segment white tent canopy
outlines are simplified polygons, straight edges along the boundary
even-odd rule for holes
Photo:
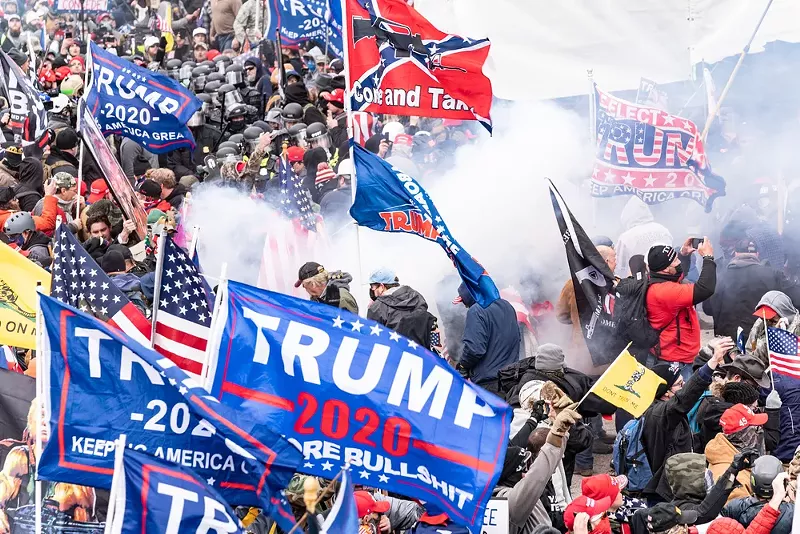
[[[636,89],[641,77],[664,83],[690,79],[693,64],[703,61],[710,63],[740,53],[755,27],[769,0],[568,0],[561,2],[534,0],[415,0],[415,7],[436,26],[443,31],[474,38],[489,37],[493,45],[485,71],[492,81],[494,94],[500,98],[512,100],[543,99],[588,93],[587,69],[593,69],[594,80],[606,90]],[[751,46],[751,52],[762,51],[765,44],[774,41],[800,42],[800,3],[796,0],[775,0]]]

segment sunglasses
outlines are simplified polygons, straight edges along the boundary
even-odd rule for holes
[[[255,66],[249,65],[245,67],[245,71],[251,71],[256,70]]]

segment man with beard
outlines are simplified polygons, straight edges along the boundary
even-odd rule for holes
[[[244,61],[244,69],[246,77],[247,88],[243,89],[242,93],[245,103],[255,107],[258,111],[258,116],[262,117],[268,100],[273,95],[272,86],[268,75],[265,74],[263,65],[260,59],[256,57],[250,57]]]
[[[14,12],[13,14],[7,15],[6,18],[8,25],[8,31],[0,37],[0,46],[7,54],[13,48],[20,48],[21,44],[22,22],[20,16]]]

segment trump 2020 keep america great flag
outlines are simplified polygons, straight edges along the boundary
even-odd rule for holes
[[[487,129],[491,129],[490,112],[492,97],[491,81],[481,72],[491,47],[488,39],[472,39],[445,33],[437,29],[404,0],[346,0],[344,19],[346,30],[351,106],[353,111],[475,120],[479,120]]]

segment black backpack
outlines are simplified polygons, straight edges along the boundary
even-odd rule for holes
[[[613,318],[617,328],[617,332],[620,338],[641,349],[648,349],[658,345],[661,331],[652,327],[647,316],[646,298],[649,281],[647,275],[637,271],[633,276],[619,280],[615,290],[615,299],[613,313]]]

